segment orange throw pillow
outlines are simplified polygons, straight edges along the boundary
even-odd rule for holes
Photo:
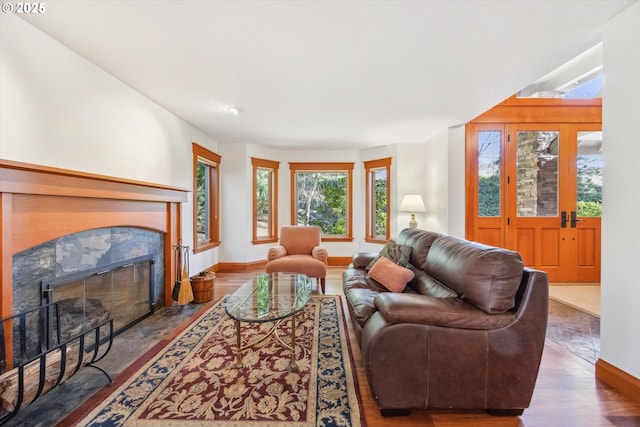
[[[375,263],[369,271],[369,277],[380,283],[392,292],[402,292],[406,286],[408,282],[414,278],[414,272],[397,264],[385,257],[380,257]]]

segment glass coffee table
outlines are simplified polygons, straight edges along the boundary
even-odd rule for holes
[[[260,275],[246,282],[235,292],[228,299],[225,306],[225,311],[236,322],[237,358],[236,367],[242,367],[242,353],[273,335],[286,348],[290,350],[291,355],[290,370],[297,370],[295,354],[296,332],[296,314],[301,311],[311,298],[312,280],[304,274],[278,272]],[[243,345],[241,339],[241,322],[252,323],[273,323],[272,327],[265,336]],[[278,327],[283,320],[291,317],[291,336],[290,345],[284,342],[278,333]]]

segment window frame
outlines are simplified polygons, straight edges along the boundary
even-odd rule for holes
[[[391,168],[392,158],[385,158],[368,161],[363,162],[365,170],[365,207],[366,211],[365,216],[365,241],[373,243],[384,243],[390,239],[390,222],[391,180]],[[376,222],[375,221],[376,210],[374,192],[375,194],[375,187],[373,179],[373,175],[377,170],[385,169],[387,174],[386,195],[386,202],[387,210],[384,240],[381,240],[375,233]]]
[[[329,236],[322,235],[321,241],[326,242],[344,242],[353,240],[353,176],[354,162],[289,162],[291,191],[290,192],[291,198],[290,202],[291,212],[291,217],[290,221],[292,225],[297,225],[297,205],[296,174],[299,172],[325,172],[329,173],[336,172],[342,172],[346,173],[346,191],[347,195],[346,206],[347,213],[345,223],[347,228],[345,236],[337,236],[333,235]]]
[[[253,169],[253,229],[252,244],[256,244],[273,243],[278,241],[278,175],[280,162],[251,157]],[[272,175],[272,179],[269,196],[269,213],[270,217],[269,226],[269,235],[266,237],[258,237],[257,219],[258,197],[258,186],[257,174],[260,169],[270,171]]]
[[[219,168],[221,160],[221,156],[212,151],[201,146],[194,142],[192,143],[193,161],[193,253],[198,253],[216,247],[220,245],[219,212]],[[198,162],[206,164],[209,168],[209,191],[207,195],[209,202],[209,220],[208,224],[209,228],[209,239],[201,243],[198,240],[198,229],[197,225],[198,209],[197,196],[198,198]]]

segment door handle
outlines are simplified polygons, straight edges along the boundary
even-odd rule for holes
[[[567,226],[568,219],[567,217],[567,213],[566,211],[562,211],[561,214],[561,228],[566,228]]]
[[[584,221],[585,220],[578,220],[577,217],[576,211],[571,211],[571,228],[576,228],[576,223]]]

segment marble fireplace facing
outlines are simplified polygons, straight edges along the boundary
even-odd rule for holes
[[[73,336],[109,318],[113,318],[116,333],[152,313],[158,304],[162,305],[164,274],[164,242],[162,233],[140,228],[122,227],[110,227],[79,232],[56,239],[13,255],[13,312],[18,313],[51,302],[57,302],[60,310],[60,328],[63,335]],[[40,327],[28,328],[34,334],[26,339],[32,344],[39,341],[42,331]],[[49,315],[43,331],[48,331],[45,341],[51,341],[51,326],[55,321]]]

